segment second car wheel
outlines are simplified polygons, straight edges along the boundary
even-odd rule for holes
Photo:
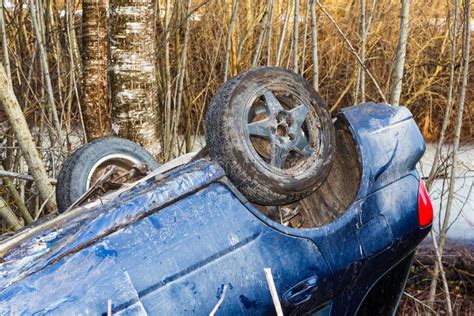
[[[131,175],[128,179],[131,182],[139,179],[138,171],[135,175],[129,172],[138,166],[145,166],[149,170],[153,170],[159,167],[159,165],[150,153],[139,145],[129,140],[116,137],[108,137],[98,139],[84,145],[76,150],[64,163],[60,171],[56,187],[56,196],[59,214],[65,211],[74,203],[101,177],[105,175],[112,165],[114,166],[115,174],[111,175],[111,179],[116,180],[120,177]],[[101,194],[105,194],[107,190],[101,188]],[[94,197],[99,196],[95,193]]]
[[[227,175],[241,192],[252,202],[264,205],[281,205],[290,203],[308,195],[318,188],[328,175],[333,161],[335,136],[330,115],[323,100],[310,84],[302,77],[286,69],[270,67],[251,69],[228,81],[218,89],[209,106],[206,119],[206,142],[211,159],[219,161],[225,170]]]

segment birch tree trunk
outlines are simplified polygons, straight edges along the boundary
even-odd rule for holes
[[[409,31],[409,16],[410,0],[402,0],[401,14],[400,21],[400,29],[397,47],[395,62],[395,70],[393,76],[391,93],[390,100],[391,105],[399,105],[402,86],[403,77],[405,61],[406,53],[406,49]]]
[[[11,86],[10,82],[6,75],[4,68],[0,64],[0,103],[3,107],[23,155],[23,156],[34,179],[40,196],[43,201],[47,201],[46,204],[47,208],[51,211],[56,210],[56,204],[55,199],[51,197],[53,189],[50,183],[49,183],[47,174],[30,132],[24,116],[21,110],[20,106]]]
[[[315,0],[311,0],[311,21],[312,47],[312,52],[313,74],[313,85],[316,91],[318,91],[319,87],[319,69],[318,46],[318,39],[317,20],[316,7]]]
[[[82,0],[82,26],[83,60],[82,91],[83,111],[85,123],[87,139],[90,140],[108,135],[110,131],[110,112],[107,94],[107,65],[108,43],[107,16],[108,0]]]
[[[118,135],[139,143],[156,156],[159,150],[159,140],[157,136],[156,102],[155,51],[154,0],[111,0],[110,5],[110,58],[109,62],[112,109],[112,130]]]

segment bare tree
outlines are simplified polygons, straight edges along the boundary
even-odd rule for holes
[[[26,224],[30,224],[33,220],[23,201],[24,201],[24,199],[20,194],[16,188],[12,180],[8,177],[2,177],[3,184],[5,185],[13,199],[18,209]],[[4,172],[4,170],[2,164],[0,164],[0,172]]]
[[[471,18],[470,13],[471,5],[470,0],[464,0],[464,42],[462,55],[463,59],[462,80],[459,95],[458,106],[455,125],[455,133],[453,141],[453,148],[451,158],[451,163],[448,194],[446,209],[441,230],[439,233],[439,241],[438,250],[440,258],[443,254],[444,248],[449,227],[449,222],[453,204],[455,198],[454,194],[456,189],[456,167],[462,128],[464,109],[469,72],[470,52],[470,31],[470,20]],[[436,291],[437,278],[439,277],[440,267],[437,263],[433,272],[433,278],[430,287],[430,294],[429,301],[432,302]],[[452,310],[448,296],[448,313],[452,316]]]
[[[189,33],[190,23],[190,19],[192,0],[187,0],[186,15],[186,19],[182,49],[181,58],[178,68],[177,80],[178,82],[176,86],[175,93],[174,97],[176,101],[176,109],[174,112],[173,118],[171,146],[172,150],[175,146],[175,142],[177,142],[178,134],[178,128],[180,120],[183,101],[184,89],[184,80],[186,67],[188,60],[187,56],[188,50]]]
[[[258,63],[263,47],[267,21],[269,18],[270,0],[266,0],[266,1],[260,24],[260,30],[259,35],[256,46],[258,46],[257,47],[255,51],[252,63],[252,67],[254,67],[258,65]]]
[[[56,210],[56,203],[54,198],[51,198],[53,189],[48,180],[48,177],[42,161],[36,147],[21,109],[10,82],[5,72],[4,68],[0,64],[0,104],[2,104],[9,122],[12,128],[24,158],[34,179],[40,195],[43,201],[46,201],[46,205],[50,211]]]
[[[82,86],[82,97],[87,138],[90,140],[110,134],[110,112],[107,94],[107,69],[108,39],[107,18],[108,0],[82,0],[82,23],[83,63]]]
[[[273,17],[275,9],[275,0],[270,0],[270,10],[266,25],[267,41],[267,66],[271,65],[272,44],[273,30]]]
[[[317,20],[316,7],[315,0],[311,0],[311,12],[312,22],[311,26],[312,30],[312,52],[313,74],[313,85],[316,90],[320,89],[319,88],[319,69],[318,46],[318,37]]]
[[[307,38],[309,21],[310,1],[307,1],[306,3],[304,17],[303,41],[302,47],[300,73],[304,75],[306,63],[306,54]]]
[[[5,25],[4,14],[4,0],[1,0],[0,5],[0,37],[2,42],[3,56],[3,65],[5,69],[8,78],[11,78],[11,74],[10,65],[9,55]]]
[[[380,96],[385,103],[386,101],[385,95],[381,89],[377,81],[373,75],[361,59],[357,52],[348,38],[341,29],[332,16],[326,9],[324,5],[319,1],[321,0],[316,0],[318,5],[323,13],[327,16],[331,23],[343,39],[348,47],[350,52],[354,55],[359,63],[371,80]]]
[[[81,60],[77,41],[74,19],[74,0],[66,0],[65,3],[66,33],[68,41],[67,49],[69,53],[69,65],[70,69],[68,87],[69,98],[67,99],[66,112],[66,124],[67,132],[70,133],[71,129],[71,121],[72,111],[73,95],[75,95],[79,114],[79,118],[82,129],[83,130],[84,142],[87,142],[86,130],[82,113],[81,100],[76,82],[76,78],[81,76],[82,72],[82,66],[80,60]]]
[[[156,95],[155,56],[154,0],[111,0],[110,5],[110,78],[112,109],[112,130],[119,135],[141,144],[154,155],[158,155],[158,146],[159,140],[157,136],[156,122]]]
[[[284,44],[284,43],[288,29],[289,20],[291,9],[291,5],[292,1],[288,1],[287,4],[286,12],[284,21],[280,35],[279,40],[277,51],[276,60],[275,65],[278,66],[280,65],[280,61],[281,61]]]
[[[15,215],[14,213],[9,206],[1,196],[0,199],[0,215],[15,231],[23,227],[23,226]]]
[[[408,40],[409,28],[409,18],[410,0],[402,0],[401,14],[400,19],[400,28],[395,60],[395,70],[393,74],[392,86],[390,100],[391,105],[399,105],[402,86],[404,68],[405,64],[406,50]]]
[[[360,23],[359,27],[360,39],[361,43],[360,44],[360,56],[361,60],[365,65],[366,59],[367,32],[366,15],[366,0],[360,0]],[[360,64],[359,66],[359,81],[357,85],[356,92],[356,98],[355,102],[359,104],[359,98],[358,96],[360,91],[360,101],[365,103],[365,72]]]
[[[229,56],[231,48],[231,42],[233,29],[237,19],[237,14],[240,2],[240,0],[236,0],[233,8],[228,30],[227,34],[226,45],[225,59],[224,76],[224,81],[227,81],[229,69]]]
[[[163,68],[161,76],[163,82],[164,92],[165,92],[163,113],[161,113],[162,135],[162,151],[164,160],[168,161],[171,157],[173,149],[171,147],[172,113],[172,84],[171,73],[170,50],[170,32],[171,17],[172,13],[170,0],[166,0],[165,14],[164,19],[164,25],[163,29],[164,35],[163,43],[164,47],[164,57]]]
[[[438,170],[441,152],[441,148],[444,143],[446,131],[450,121],[450,116],[454,101],[453,93],[455,81],[455,73],[457,50],[458,9],[459,4],[458,0],[452,0],[451,8],[448,11],[448,20],[451,21],[449,28],[450,48],[450,68],[448,92],[448,99],[445,107],[445,111],[439,138],[435,152],[433,163],[430,173],[426,182],[426,187],[428,191],[430,191]]]
[[[48,103],[48,107],[52,121],[56,130],[56,132],[60,149],[61,150],[63,143],[64,139],[60,122],[56,107],[55,102],[50,74],[49,67],[46,50],[43,41],[44,20],[42,23],[41,20],[41,15],[37,16],[37,12],[36,7],[35,0],[28,0],[29,2],[32,23],[39,52],[39,57],[44,80],[45,84]],[[55,139],[51,139],[52,143]]]
[[[299,58],[298,53],[298,49],[299,29],[299,0],[294,0],[295,5],[294,9],[294,12],[293,23],[294,21],[293,30],[293,71],[298,72],[298,60]]]

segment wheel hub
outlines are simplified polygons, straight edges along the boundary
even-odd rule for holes
[[[309,106],[302,104],[298,104],[289,110],[285,109],[277,98],[272,92],[267,90],[263,93],[263,97],[265,108],[265,115],[259,114],[254,117],[251,123],[247,124],[248,133],[252,140],[252,145],[259,155],[270,160],[270,165],[282,169],[286,169],[287,161],[291,152],[297,152],[305,161],[316,152],[310,138],[310,136],[304,129],[305,123],[307,119],[309,111]],[[262,147],[262,140],[267,144]]]

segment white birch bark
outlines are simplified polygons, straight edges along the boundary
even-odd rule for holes
[[[400,28],[395,60],[395,68],[392,81],[392,86],[390,100],[391,105],[399,105],[400,101],[400,97],[402,89],[403,77],[405,63],[406,53],[406,48],[408,39],[409,29],[409,18],[410,0],[402,0],[401,14],[400,19]]]
[[[112,110],[111,115],[113,131],[120,136],[127,138],[140,144],[156,156],[159,150],[159,140],[157,136],[156,102],[155,49],[154,0],[111,0],[110,5],[110,54],[109,67],[111,83],[111,92]]]

